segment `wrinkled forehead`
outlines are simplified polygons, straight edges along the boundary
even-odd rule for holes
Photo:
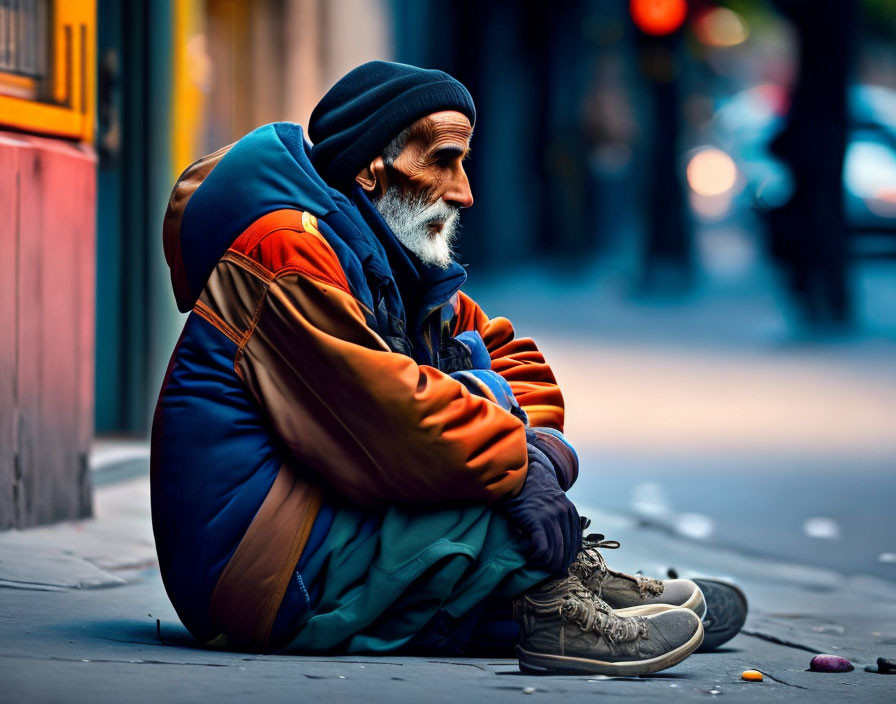
[[[465,148],[469,145],[473,132],[473,128],[468,117],[462,113],[455,111],[440,111],[421,118],[412,125],[409,137],[427,144],[440,143],[449,143],[462,144]]]

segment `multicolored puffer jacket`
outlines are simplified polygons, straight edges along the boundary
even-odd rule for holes
[[[301,128],[288,122],[265,126],[187,168],[173,190],[164,224],[164,248],[179,309],[190,313],[169,365],[153,421],[151,482],[153,524],[161,571],[167,592],[183,623],[200,641],[262,650],[275,646],[312,602],[301,581],[302,562],[322,543],[337,505],[435,504],[448,500],[490,502],[520,489],[528,467],[524,423],[492,393],[495,387],[470,374],[470,347],[455,339],[465,331],[477,331],[487,347],[492,371],[504,379],[532,424],[563,429],[563,401],[553,375],[531,339],[517,339],[507,319],[490,319],[459,289],[466,276],[459,264],[444,270],[416,266],[360,190],[347,196],[328,187],[311,166]]]

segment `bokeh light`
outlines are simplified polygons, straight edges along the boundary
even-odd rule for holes
[[[704,196],[718,196],[729,192],[735,185],[737,178],[737,168],[731,157],[723,151],[715,148],[705,148],[697,152],[691,159],[687,167],[687,176],[688,184],[695,193]]]
[[[689,202],[691,209],[703,222],[712,222],[721,220],[730,214],[732,207],[733,197],[728,193],[710,196],[702,195],[692,191],[690,195]]]
[[[873,197],[866,198],[865,202],[871,212],[879,217],[890,218],[896,218],[896,188],[884,188],[876,192]]]
[[[745,19],[739,14],[728,8],[718,7],[709,10],[701,14],[694,23],[694,31],[699,41],[709,46],[718,47],[729,47],[738,45],[746,41],[749,36],[749,27]]]
[[[862,139],[849,143],[845,154],[844,165],[845,185],[849,191],[862,198],[880,198],[881,192],[896,190],[896,152],[887,144],[877,141]]]
[[[633,22],[643,32],[650,35],[659,36],[671,34],[680,28],[687,16],[688,8],[686,0],[630,0],[630,11]]]
[[[777,161],[768,162],[768,172],[761,179],[755,189],[755,201],[758,207],[764,210],[784,206],[793,195],[793,178],[788,169]]]

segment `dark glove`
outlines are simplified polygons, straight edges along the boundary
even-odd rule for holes
[[[510,520],[530,538],[530,557],[534,566],[542,567],[557,575],[563,573],[575,558],[581,547],[580,521],[575,507],[568,499],[558,483],[556,474],[550,460],[541,450],[529,443],[528,448],[528,473],[522,489],[517,496],[505,499],[499,504]]]
[[[559,431],[551,428],[535,427],[526,430],[527,442],[542,451],[550,460],[557,477],[558,483],[563,491],[568,491],[577,479],[579,468],[579,464],[577,454],[572,446]]]

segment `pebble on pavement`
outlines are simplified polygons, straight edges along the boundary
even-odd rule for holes
[[[867,665],[864,667],[864,671],[882,674],[896,674],[896,659],[886,659],[882,657],[878,657],[876,665]]]
[[[848,660],[838,656],[826,654],[819,654],[812,658],[810,662],[810,670],[817,672],[836,672],[840,673],[853,671],[854,665]]]

